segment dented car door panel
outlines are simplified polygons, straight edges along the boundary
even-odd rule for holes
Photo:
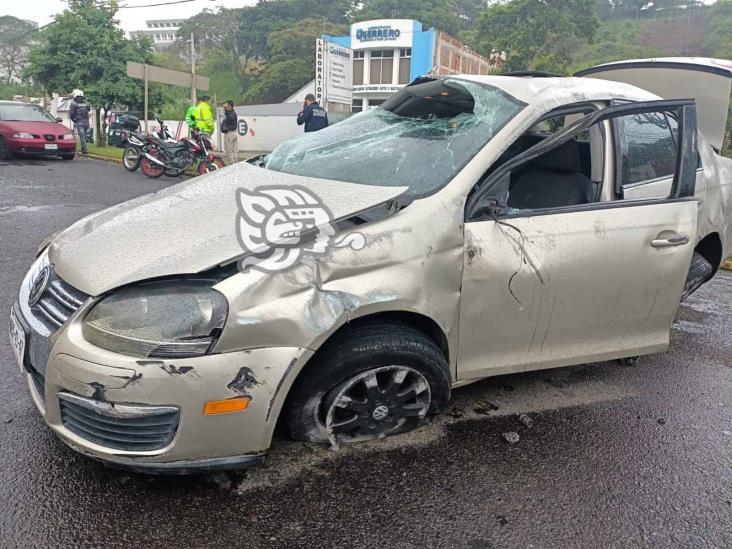
[[[693,248],[690,244],[660,248],[652,246],[654,240],[684,236],[693,241],[696,229],[696,203],[693,199],[654,204],[626,205],[622,207],[510,219],[511,228],[494,220],[466,223],[466,257],[461,303],[459,365],[458,378],[464,379],[515,371],[544,368],[662,351],[668,346],[670,325],[681,295]]]

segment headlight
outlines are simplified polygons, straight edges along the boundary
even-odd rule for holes
[[[21,132],[16,132],[13,137],[19,138],[32,139],[36,137],[32,134],[27,132]]]
[[[211,280],[172,281],[146,283],[122,289],[99,302],[86,316],[83,326],[84,337],[90,342],[102,348],[128,355],[141,357],[178,358],[204,355],[212,348],[224,325],[228,311],[227,299],[211,287],[215,282]]]
[[[60,138],[63,140],[74,140],[75,138],[73,134],[69,133],[65,134]]]

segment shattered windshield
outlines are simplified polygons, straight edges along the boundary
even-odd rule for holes
[[[512,118],[523,108],[524,104],[496,87],[455,79],[422,78],[386,100],[381,107],[355,115],[344,121],[318,132],[306,133],[279,146],[267,157],[266,168],[291,174],[366,184],[388,186],[409,186],[407,194],[412,198],[428,195],[445,186],[480,149]]]

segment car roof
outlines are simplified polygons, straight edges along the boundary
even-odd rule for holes
[[[548,105],[559,106],[587,101],[601,101],[613,99],[620,99],[632,101],[644,101],[661,99],[656,95],[632,85],[604,80],[582,77],[547,76],[528,73],[522,76],[500,75],[453,75],[449,77],[465,80],[496,87],[519,100],[532,106],[539,108]]]

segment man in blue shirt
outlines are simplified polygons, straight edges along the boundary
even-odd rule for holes
[[[328,119],[326,111],[317,103],[313,94],[308,94],[305,98],[305,100],[302,111],[297,115],[297,125],[304,125],[304,132],[312,132],[320,130],[328,126]]]

